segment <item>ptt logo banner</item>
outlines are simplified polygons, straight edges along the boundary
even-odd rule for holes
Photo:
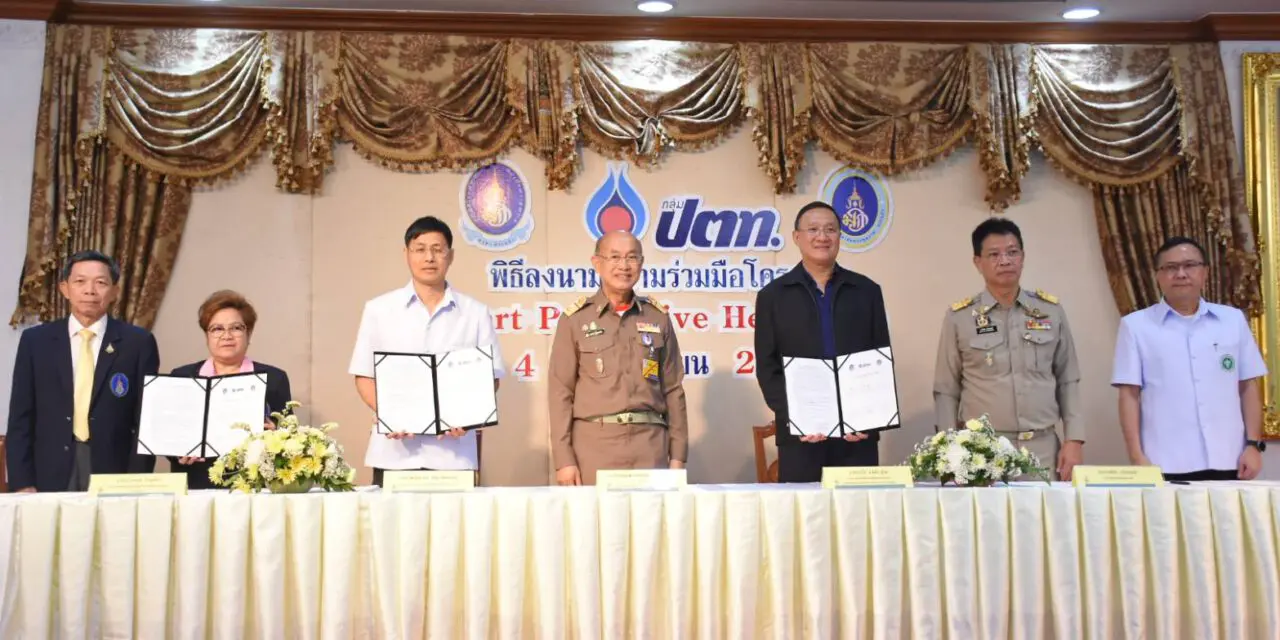
[[[718,203],[708,203],[702,195],[666,196],[659,208],[652,242],[660,250],[676,252],[690,250],[718,252],[731,251],[780,251],[786,242],[780,231],[780,214],[772,207],[725,206]],[[627,177],[627,164],[610,163],[604,180],[588,200],[584,212],[584,221],[589,234],[594,240],[614,230],[628,231],[640,239],[650,228],[650,212],[644,198]]]
[[[659,212],[653,242],[662,251],[684,251],[690,249],[701,251],[780,251],[784,245],[784,240],[780,232],[780,214],[773,207],[755,207],[711,206],[699,195],[685,195],[664,198]]]

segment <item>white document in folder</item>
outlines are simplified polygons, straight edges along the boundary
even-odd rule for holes
[[[821,435],[837,437],[854,432],[898,427],[898,407],[891,349],[886,347],[842,356],[835,359],[783,358],[790,434],[799,435]]]
[[[435,375],[431,355],[378,353],[375,357],[375,370],[377,414],[377,432],[385,434],[399,432],[417,434],[433,433],[436,416],[433,388]]]
[[[838,366],[838,380],[842,413],[846,429],[865,431],[899,426],[899,410],[891,349],[886,347],[881,349],[870,350],[837,358]]]
[[[266,414],[266,399],[267,373],[249,374],[210,379],[210,396],[205,440],[207,447],[204,457],[217,457],[225,454],[238,445],[250,434],[263,431]],[[232,426],[237,424],[249,425],[250,432]]]
[[[244,430],[230,428],[235,424],[248,424],[252,432],[261,432],[265,421],[266,374],[243,374],[213,378],[159,375],[145,376],[139,430],[138,454],[215,458],[230,451],[248,435]]]
[[[209,380],[202,378],[159,376],[144,376],[139,433],[138,453],[148,455],[199,456],[203,437],[206,397]]]
[[[440,409],[439,416],[441,423],[438,428],[443,432],[453,428],[466,428],[495,423],[497,415],[496,394],[494,388],[493,358],[491,346],[450,352],[437,358],[437,380]]]

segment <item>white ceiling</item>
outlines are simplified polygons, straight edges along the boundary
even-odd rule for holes
[[[1198,19],[1209,13],[1280,13],[1280,4],[1275,0],[1000,0],[993,1],[957,0],[944,1],[910,0],[677,0],[677,10],[663,15],[691,17],[783,18],[800,19],[992,21],[1041,22],[1061,21],[1060,14],[1068,7],[1089,6],[1100,8],[1104,12],[1096,21],[1184,21]],[[94,3],[257,7],[494,13],[640,16],[632,0],[89,0]]]

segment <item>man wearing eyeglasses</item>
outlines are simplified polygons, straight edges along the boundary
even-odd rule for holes
[[[1164,298],[1154,305],[1123,317],[1117,336],[1112,383],[1119,390],[1119,416],[1130,460],[1135,465],[1158,465],[1168,480],[1253,480],[1261,472],[1263,413],[1259,380],[1268,373],[1244,313],[1232,307],[1206,302],[1201,297],[1208,271],[1202,246],[1190,238],[1173,236],[1155,254],[1157,283]]]
[[[802,207],[797,215],[792,239],[801,253],[801,263],[763,288],[756,297],[757,320],[754,345],[757,362],[757,379],[766,403],[775,415],[779,482],[809,483],[821,481],[823,467],[878,466],[878,433],[859,433],[833,438],[820,434],[797,436],[789,431],[789,412],[783,358],[829,358],[891,346],[883,295],[880,286],[868,277],[841,267],[837,262],[841,245],[840,218],[830,204],[816,200]]]
[[[407,285],[368,301],[365,306],[349,367],[359,396],[370,409],[377,411],[375,352],[388,352],[440,354],[460,349],[491,346],[493,350],[493,377],[496,390],[504,368],[490,311],[484,304],[460,292],[448,283],[447,275],[453,260],[452,232],[446,223],[432,215],[414,220],[404,234],[404,254],[411,278]],[[480,470],[479,433],[455,429],[448,434],[436,437],[399,433],[385,434],[371,433],[364,463],[373,468],[373,483],[381,487],[385,470]]]
[[[592,264],[600,279],[601,289],[593,296],[580,298],[560,315],[550,355],[548,389],[552,456],[558,485],[595,484],[597,471],[606,469],[685,468],[688,425],[683,378],[683,361],[666,306],[650,297],[637,295],[634,290],[644,262],[640,241],[624,230],[604,234],[596,243]]]
[[[971,234],[974,264],[984,280],[985,288],[977,295],[955,302],[945,314],[938,348],[934,385],[936,427],[949,430],[961,421],[987,415],[997,431],[1020,447],[1025,447],[1062,480],[1070,480],[1074,466],[1081,463],[1085,436],[1078,390],[1080,374],[1073,340],[1065,312],[1056,297],[1039,290],[1030,291],[1020,283],[1024,262],[1024,247],[1020,229],[1012,221],[996,216],[981,222]],[[1060,422],[1063,426],[1062,443],[1055,428]]]

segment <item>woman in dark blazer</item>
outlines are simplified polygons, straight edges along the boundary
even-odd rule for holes
[[[211,377],[244,373],[265,373],[267,377],[266,402],[264,417],[268,429],[273,427],[269,417],[270,413],[282,411],[291,397],[288,376],[283,370],[248,358],[247,353],[257,318],[255,309],[241,294],[224,289],[214,293],[201,305],[198,316],[199,326],[205,334],[210,358],[175,368],[170,375]],[[208,473],[213,461],[192,457],[168,457],[171,467],[175,472],[184,471],[188,474],[188,488],[193,489],[207,489],[218,488],[210,481]]]

